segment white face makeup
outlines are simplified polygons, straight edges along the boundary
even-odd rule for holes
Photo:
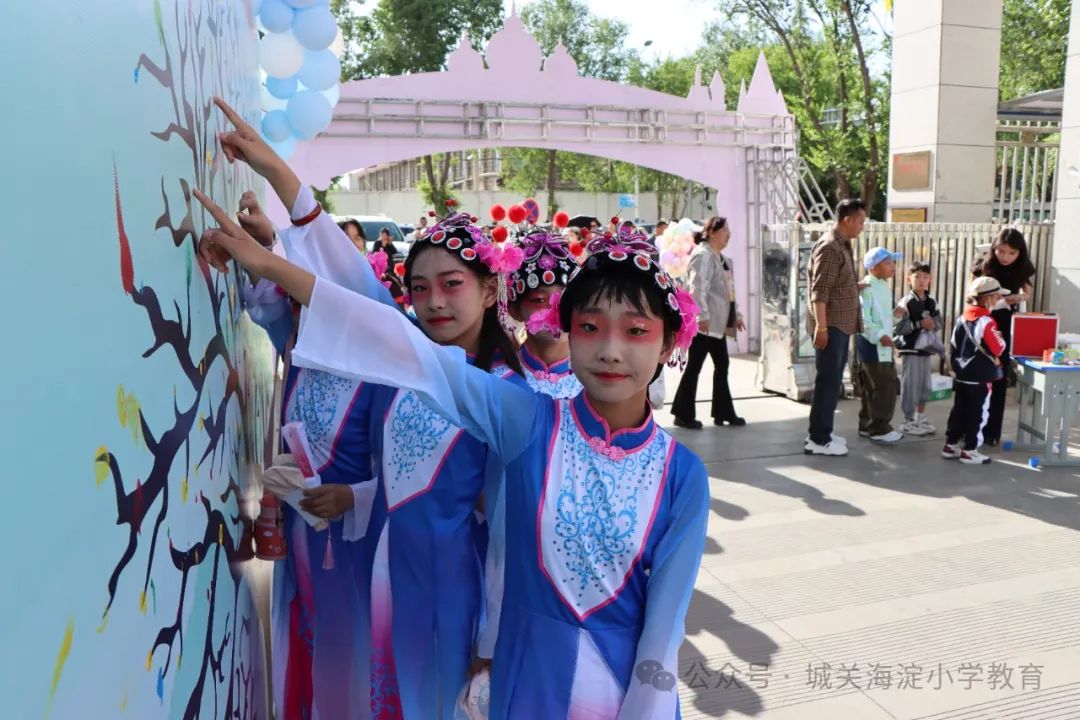
[[[460,261],[443,249],[433,248],[422,253],[413,263],[409,291],[412,305],[423,330],[433,341],[446,345],[456,345],[470,352],[475,352],[475,345],[478,340],[485,310],[496,302],[494,283],[483,281]]]
[[[608,298],[597,298],[584,307],[574,311],[571,318],[570,339],[571,365],[592,401],[609,405],[631,401],[635,403],[641,402],[659,364],[666,363],[673,349],[664,343],[663,319],[648,312],[643,313],[627,302],[615,302]]]

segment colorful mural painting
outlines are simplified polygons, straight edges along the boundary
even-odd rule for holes
[[[265,335],[251,323],[240,304],[239,275],[213,272],[193,252],[208,219],[190,191],[197,186],[234,209],[243,191],[262,187],[245,168],[228,164],[215,146],[222,119],[211,107],[218,94],[255,122],[259,113],[257,34],[250,0],[58,0],[45,3],[5,3],[0,38],[8,71],[3,186],[8,208],[2,256],[8,281],[0,452],[5,459],[1,543],[8,580],[0,601],[0,678],[6,718],[267,718],[265,640],[257,609],[265,603],[265,568],[251,558],[247,528],[261,492],[257,479],[270,424],[273,355]]]

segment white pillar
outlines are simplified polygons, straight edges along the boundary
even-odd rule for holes
[[[1052,282],[1051,305],[1061,317],[1061,331],[1080,332],[1080,315],[1075,310],[1080,302],[1080,253],[1075,252],[1077,235],[1080,230],[1080,138],[1080,14],[1074,4],[1070,27],[1063,107],[1062,126],[1057,175],[1057,197],[1053,249],[1053,278],[1036,278],[1036,282]]]
[[[925,209],[928,222],[987,222],[991,220],[995,172],[995,127],[997,111],[1002,0],[905,0],[895,3],[890,126],[890,164],[888,193],[889,219],[897,209]],[[924,162],[928,151],[928,182],[916,189],[896,190],[903,177],[893,177],[899,161],[917,178]]]

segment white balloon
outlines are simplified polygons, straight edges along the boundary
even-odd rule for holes
[[[304,61],[304,49],[290,31],[282,33],[271,33],[264,36],[260,42],[260,64],[267,74],[277,77],[290,77],[298,72]]]
[[[288,101],[277,98],[270,94],[265,85],[260,86],[261,107],[264,112],[269,112],[273,110],[286,110]]]
[[[340,60],[345,50],[345,43],[342,32],[339,27],[336,37],[329,48]]]

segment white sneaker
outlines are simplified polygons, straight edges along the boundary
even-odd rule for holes
[[[836,443],[847,447],[847,440],[839,436],[833,434],[830,436],[831,442]],[[809,435],[804,438],[804,444],[808,444],[812,441]]]
[[[804,446],[804,453],[811,455],[828,456],[847,456],[848,450],[846,444],[840,443],[835,440],[831,440],[827,445],[820,445],[808,440]]]
[[[924,436],[932,434],[936,431],[932,428],[928,428],[916,420],[906,421],[898,430],[906,435],[919,436]]]
[[[962,450],[959,459],[961,463],[966,464],[979,465],[988,464],[991,462],[991,458],[978,452],[978,450]]]
[[[871,436],[870,439],[875,442],[886,444],[894,444],[903,439],[904,435],[896,430],[881,435]]]
[[[946,443],[944,446],[941,454],[943,458],[950,459],[959,459],[963,452],[959,445],[953,445]]]
[[[923,416],[916,420],[917,424],[925,431],[925,434],[933,434],[937,432],[937,428],[933,425]]]

